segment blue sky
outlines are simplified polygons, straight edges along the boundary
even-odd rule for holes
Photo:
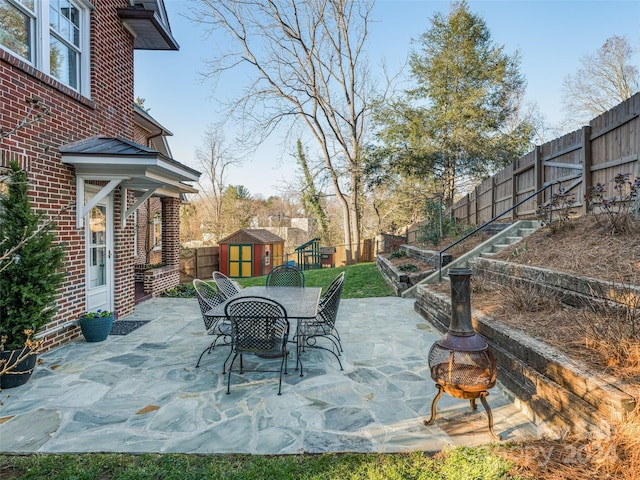
[[[509,55],[519,49],[521,56],[521,71],[527,79],[526,102],[535,103],[549,124],[556,125],[563,119],[561,93],[562,79],[580,69],[580,57],[594,54],[608,38],[614,35],[626,36],[634,46],[640,47],[640,0],[583,1],[524,0],[478,1],[470,0],[470,9],[483,17],[496,44],[503,45]],[[203,144],[205,128],[222,118],[221,102],[233,96],[234,77],[229,77],[218,83],[214,93],[212,83],[202,82],[199,74],[203,67],[203,60],[213,48],[213,40],[204,38],[202,31],[180,15],[190,3],[183,0],[165,0],[173,35],[182,48],[177,52],[137,51],[135,57],[135,95],[143,98],[150,114],[174,134],[169,140],[174,159],[198,169],[194,151]],[[378,0],[374,9],[368,56],[372,65],[379,65],[383,58],[393,73],[403,64],[411,50],[419,47],[411,41],[426,31],[435,12],[448,13],[450,2],[431,0]],[[294,145],[283,145],[274,137],[227,174],[227,183],[246,186],[252,194],[267,196],[280,193],[292,171]],[[226,141],[233,140],[232,135],[226,134]]]

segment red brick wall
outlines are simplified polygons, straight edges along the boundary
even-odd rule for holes
[[[149,258],[147,262],[147,251],[150,247],[149,246],[149,234],[152,230],[153,219],[155,215],[162,212],[162,206],[160,198],[152,197],[137,209],[137,241],[135,265],[157,264],[163,261],[161,250],[152,250],[149,254]],[[151,213],[149,216],[149,210]]]
[[[180,200],[176,198],[162,198],[162,261],[168,265],[179,266],[180,243],[179,238],[180,216]]]
[[[15,127],[24,117],[29,107],[24,101],[35,95],[41,98],[51,111],[51,115],[38,122],[28,126],[0,142],[0,161],[6,166],[10,157],[17,157],[26,169],[33,188],[31,192],[34,206],[54,216],[62,211],[56,221],[59,240],[66,244],[65,281],[58,298],[58,311],[52,323],[46,328],[53,332],[45,340],[43,349],[47,350],[78,336],[79,330],[68,323],[75,320],[85,311],[84,230],[75,227],[75,195],[76,191],[74,169],[62,163],[58,150],[59,146],[92,136],[115,136],[133,139],[133,78],[133,38],[118,20],[116,8],[129,6],[128,0],[97,0],[92,2],[95,8],[91,15],[91,98],[84,97],[0,49],[0,127],[6,131]],[[115,191],[115,310],[120,317],[133,309],[133,222],[129,221],[125,230],[120,229],[120,194]]]

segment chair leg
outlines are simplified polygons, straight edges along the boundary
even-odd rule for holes
[[[303,366],[301,358],[301,354],[302,350],[301,342],[302,336],[298,336],[296,340],[296,365],[295,370],[297,370],[299,365],[300,369],[300,375],[302,378],[303,374]]]
[[[230,383],[232,368],[234,362],[238,354],[236,353],[233,357],[233,358],[229,367],[228,374],[228,376],[227,394],[230,394]]]
[[[341,338],[339,333],[337,329],[334,326],[334,330],[335,334],[334,336],[338,343],[340,350],[340,352],[344,352],[341,342]]]
[[[202,353],[200,355],[196,365],[195,368],[199,368],[200,363],[203,356],[206,353],[210,354],[213,350],[215,346],[215,341],[216,343],[215,339],[208,347],[204,349]]]
[[[335,352],[338,348],[336,342],[331,337],[324,335],[319,336],[305,337],[304,342],[305,347],[321,349],[330,352],[337,360],[340,366],[340,370],[344,370],[339,355],[340,354]],[[330,349],[323,346],[317,344],[317,337],[327,338],[332,344],[332,348]]]
[[[286,359],[289,353],[285,353],[283,356],[281,363],[279,379],[279,384],[278,395],[281,395],[282,378],[283,374],[283,365],[286,373]]]

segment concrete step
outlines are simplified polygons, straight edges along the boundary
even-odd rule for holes
[[[538,229],[534,228],[520,228],[518,229],[518,233],[521,237],[525,237],[533,233]]]

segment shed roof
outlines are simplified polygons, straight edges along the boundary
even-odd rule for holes
[[[220,244],[225,243],[229,243],[229,241],[235,237],[243,236],[248,237],[253,240],[257,244],[266,244],[273,243],[284,242],[284,239],[280,237],[265,229],[241,229],[224,238],[218,242]]]

